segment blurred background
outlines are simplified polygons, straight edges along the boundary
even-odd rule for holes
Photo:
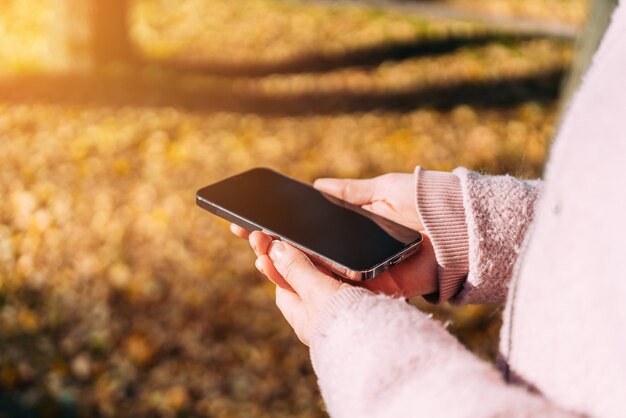
[[[0,0],[0,417],[325,417],[306,348],[300,344],[274,306],[273,287],[256,272],[249,247],[229,234],[227,224],[195,207],[194,191],[209,183],[255,166],[269,166],[307,182],[321,176],[366,178],[391,171],[410,172],[417,165],[445,171],[461,165],[487,173],[539,178],[564,102],[575,83],[570,76],[575,54],[593,48],[608,16],[607,5],[589,13],[592,5],[611,1],[561,0],[302,1],[290,0]],[[500,306],[433,307],[418,299],[413,302],[442,321],[471,350],[489,362],[496,357]],[[575,42],[586,29],[591,44]],[[596,23],[584,29],[587,15]]]

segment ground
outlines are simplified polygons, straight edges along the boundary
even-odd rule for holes
[[[141,0],[134,5],[132,35],[148,62],[139,69],[105,68],[95,76],[113,80],[114,93],[71,90],[94,87],[94,82],[52,86],[57,95],[20,94],[23,78],[49,84],[46,64],[55,57],[47,48],[45,34],[51,19],[47,0],[0,1],[0,61],[7,97],[0,97],[0,361],[0,416],[90,416],[325,417],[305,347],[297,340],[274,306],[272,286],[255,271],[251,250],[229,234],[225,223],[195,207],[194,192],[208,183],[255,166],[269,166],[307,182],[321,176],[368,177],[392,171],[411,172],[416,165],[445,171],[461,165],[488,173],[539,178],[558,117],[558,83],[572,56],[571,42],[541,38],[512,38],[480,26],[350,7],[300,6],[290,1],[248,0],[244,2]],[[416,305],[434,312],[473,352],[489,361],[496,357],[499,307],[432,307],[417,299]],[[584,15],[584,1],[480,0],[469,5],[475,9],[580,24]],[[130,80],[147,79],[153,89],[168,83],[185,86],[183,96],[136,89]]]

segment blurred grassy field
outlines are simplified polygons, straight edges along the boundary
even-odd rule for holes
[[[540,75],[565,69],[571,58],[571,44],[549,39],[506,40],[496,37],[484,43],[463,45],[446,54],[411,56],[363,66],[343,65],[335,69],[255,78],[204,75],[201,82],[229,86],[235,91],[308,98],[317,94],[354,94],[383,93],[381,109],[286,116],[218,111],[190,110],[165,106],[70,104],[11,102],[0,98],[0,348],[0,416],[88,416],[325,417],[305,347],[301,346],[273,305],[273,288],[256,273],[248,246],[229,235],[225,224],[194,206],[194,190],[220,178],[261,164],[309,182],[319,176],[368,177],[392,171],[412,171],[415,165],[445,171],[461,165],[491,173],[509,173],[525,177],[539,177],[554,130],[557,101],[522,90],[523,99],[506,106],[479,105],[469,97],[446,107],[416,107],[401,113],[384,109],[384,94]],[[223,63],[233,67],[274,64],[309,54],[332,55],[395,42],[418,42],[485,33],[481,27],[356,8],[305,7],[279,0],[213,1],[143,0],[136,2],[132,35],[146,56],[159,60]],[[49,0],[0,0],[0,74],[11,75],[45,71],[54,54],[46,48],[46,34],[50,24]],[[483,358],[494,359],[499,325],[498,307],[436,308],[415,303],[434,312],[466,345]],[[585,14],[583,0],[481,0],[470,7],[579,24]]]

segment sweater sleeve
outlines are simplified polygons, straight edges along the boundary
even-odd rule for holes
[[[435,295],[428,295],[427,300],[436,303],[450,301],[458,304],[473,303],[499,303],[504,302],[514,266],[527,230],[534,216],[535,205],[541,191],[542,182],[518,180],[510,176],[485,176],[460,167],[452,173],[446,173],[422,170],[419,166],[416,170],[417,195],[416,202],[418,213],[433,244],[439,267],[439,292]]]
[[[522,387],[507,384],[495,368],[473,356],[438,323],[402,300],[374,294],[362,289],[352,288],[340,292],[331,299],[323,309],[314,327],[311,349],[312,363],[318,377],[318,382],[330,416],[336,418],[412,417],[417,416],[458,417],[491,417],[495,416],[520,417],[568,417],[573,415]]]

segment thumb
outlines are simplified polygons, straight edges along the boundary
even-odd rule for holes
[[[280,241],[273,241],[269,250],[269,256],[278,272],[302,299],[307,299],[312,297],[322,290],[327,290],[341,287],[340,283],[328,276],[320,272],[308,258],[305,254],[288,244]]]
[[[347,179],[339,179],[326,178],[322,179],[319,179],[314,182],[314,187],[318,190],[340,199],[348,202],[352,204],[361,206],[370,203],[374,200],[374,196],[376,187],[376,182],[372,179],[361,180]]]

